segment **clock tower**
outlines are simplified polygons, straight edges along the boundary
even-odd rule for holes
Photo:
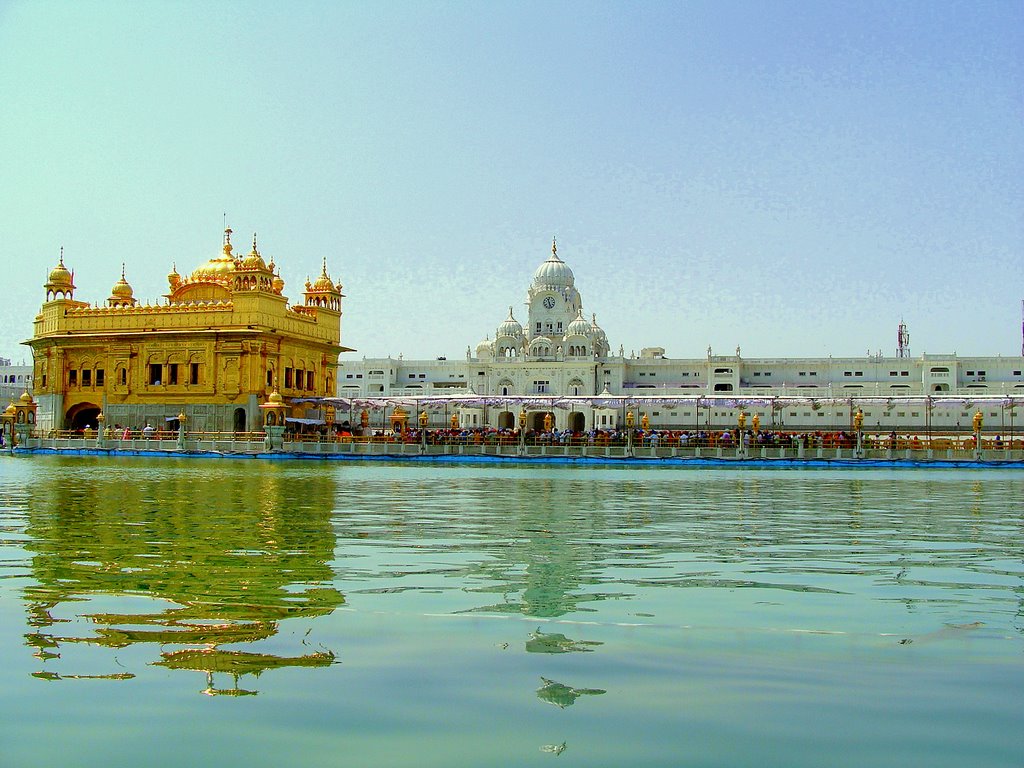
[[[528,321],[525,330],[528,341],[540,336],[551,340],[553,348],[561,343],[562,338],[569,324],[582,311],[582,300],[574,284],[574,277],[570,268],[557,255],[557,242],[553,239],[550,257],[537,268],[527,297],[528,313]]]

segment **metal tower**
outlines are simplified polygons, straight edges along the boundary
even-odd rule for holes
[[[897,349],[896,356],[899,358],[910,358],[910,351],[909,347],[910,339],[906,324],[901,320],[898,327],[897,344]]]

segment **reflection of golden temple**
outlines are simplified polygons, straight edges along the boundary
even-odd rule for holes
[[[321,652],[295,657],[281,657],[270,655],[207,648],[203,649],[185,649],[161,654],[162,660],[153,665],[173,669],[206,672],[207,688],[201,692],[207,695],[254,695],[258,692],[238,688],[238,681],[241,676],[251,674],[257,677],[264,671],[285,667],[326,667],[336,662],[334,652]],[[233,687],[229,689],[215,689],[213,676],[216,672],[232,675]]]
[[[165,303],[139,303],[123,271],[103,307],[74,299],[74,279],[61,258],[45,284],[46,295],[29,342],[35,359],[34,384],[39,406],[39,426],[44,429],[93,427],[102,407],[108,423],[140,428],[146,423],[161,425],[183,407],[193,431],[252,431],[260,424],[258,408],[277,384],[285,397],[317,397],[334,395],[338,354],[347,349],[340,345],[341,287],[328,276],[326,258],[316,282],[306,282],[302,305],[290,306],[276,264],[264,262],[254,238],[251,252],[243,258],[233,252],[230,229],[226,229],[221,253],[182,278],[172,267]]]
[[[260,653],[259,644],[279,636],[281,622],[293,618],[311,620],[331,613],[346,600],[333,586],[332,560],[335,543],[330,506],[309,507],[309,498],[333,498],[334,478],[319,475],[295,484],[283,467],[245,467],[172,470],[155,481],[143,470],[144,483],[126,483],[123,476],[98,476],[90,485],[69,484],[61,472],[32,487],[28,505],[32,573],[36,583],[24,590],[29,627],[26,642],[44,668],[41,679],[59,680],[75,677],[64,672],[81,662],[76,649],[151,646],[162,651],[158,666],[245,675],[285,666],[326,667],[334,657],[330,650],[306,655],[304,639],[297,654]],[[97,601],[104,610],[89,612]],[[232,651],[217,647],[233,643]]]

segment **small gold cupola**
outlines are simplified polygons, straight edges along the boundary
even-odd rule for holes
[[[304,293],[306,306],[314,306],[341,312],[342,287],[340,282],[336,285],[328,275],[325,256],[323,262],[322,271],[316,282],[311,284],[308,278],[305,285],[306,289]]]
[[[58,264],[50,271],[47,282],[44,286],[46,290],[46,301],[58,299],[69,299],[73,298],[73,292],[75,288],[73,281],[73,273],[66,268],[63,261],[63,245],[60,250],[60,256]]]
[[[137,302],[133,295],[133,290],[130,284],[126,281],[125,274],[125,266],[122,262],[122,270],[120,280],[112,287],[111,294],[107,301],[108,307],[123,307],[134,306]]]

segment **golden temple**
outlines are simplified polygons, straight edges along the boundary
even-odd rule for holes
[[[45,300],[34,322],[34,335],[28,342],[34,356],[34,385],[40,429],[78,429],[96,425],[101,411],[107,426],[120,425],[138,429],[149,423],[158,429],[182,412],[188,418],[190,431],[243,432],[261,428],[260,407],[276,388],[286,399],[334,396],[338,354],[350,350],[340,344],[343,287],[329,277],[325,258],[321,274],[314,282],[306,281],[302,305],[289,305],[277,265],[263,261],[254,234],[251,252],[241,257],[234,253],[230,227],[224,233],[222,252],[183,277],[172,266],[163,303],[141,303],[123,273],[103,306],[74,299],[74,274],[65,266],[63,250],[45,285]]]

